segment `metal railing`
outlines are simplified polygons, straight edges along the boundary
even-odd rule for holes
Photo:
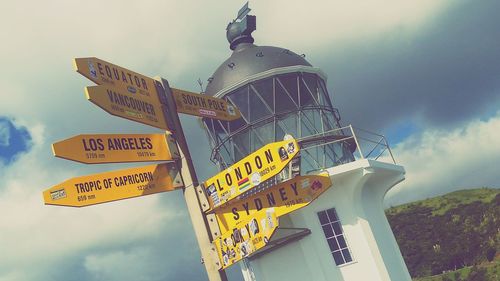
[[[341,143],[346,145],[350,150],[355,159],[366,159],[379,160],[383,161],[387,159],[394,164],[396,164],[395,160],[386,138],[383,135],[349,125],[322,133],[298,139],[298,141],[301,146],[302,151],[314,148],[336,143]],[[343,161],[340,159],[338,164],[342,164],[349,161]]]
[[[322,170],[331,167],[351,162],[360,159],[369,159],[396,164],[395,160],[386,138],[383,135],[349,125],[343,127],[303,137],[297,139],[301,147],[301,152],[302,156],[300,161],[304,162],[301,166],[308,166],[301,172]],[[218,164],[225,163],[223,159],[218,159],[217,156],[221,157],[219,150],[224,148],[224,146],[231,138],[233,134],[219,143],[212,151],[211,161]],[[317,153],[316,149],[322,152]]]

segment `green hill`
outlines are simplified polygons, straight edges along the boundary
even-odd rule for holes
[[[500,190],[496,189],[481,188],[454,192],[441,196],[390,208],[386,212],[389,221],[411,275],[414,278],[421,278],[440,274],[461,269],[462,275],[445,274],[431,279],[415,279],[422,280],[498,280],[500,248]]]

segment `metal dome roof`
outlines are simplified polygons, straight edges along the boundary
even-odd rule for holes
[[[239,43],[229,58],[220,65],[209,80],[205,92],[207,94],[213,96],[222,90],[227,88],[241,81],[250,76],[272,69],[290,66],[313,66],[302,57],[293,52],[283,48],[268,46],[257,46],[251,43]]]

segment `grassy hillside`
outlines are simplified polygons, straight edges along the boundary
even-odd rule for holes
[[[428,279],[414,279],[419,281],[482,280],[498,280],[498,258],[500,251],[500,190],[496,189],[480,188],[482,189],[463,190],[436,197],[391,208],[386,211],[387,216],[397,240],[410,273],[413,278],[421,278],[436,275],[463,268],[460,276],[450,273]]]
[[[500,280],[500,261],[496,259],[496,261],[479,265],[480,266],[472,266],[466,267],[452,271],[432,276],[417,278],[412,279],[415,281],[496,281]]]
[[[411,209],[416,206],[428,207],[432,209],[432,215],[443,215],[449,210],[457,207],[460,205],[466,205],[476,201],[487,203],[495,199],[495,196],[500,193],[500,189],[482,188],[477,189],[471,189],[456,191],[440,196],[431,198],[402,205],[390,208],[386,210],[386,215],[394,215]]]

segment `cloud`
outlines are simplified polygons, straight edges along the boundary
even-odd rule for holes
[[[331,50],[330,46],[338,47],[354,41],[359,42],[365,42],[391,30],[397,29],[404,32],[419,30],[430,20],[439,15],[453,2],[449,1],[436,1],[428,0],[415,2],[391,0],[382,2],[373,0],[359,2],[345,1],[310,1],[305,5],[291,5],[289,1],[282,1],[263,2],[255,3],[254,10],[257,17],[257,28],[256,37],[262,44],[279,45],[290,48],[296,48],[297,53],[315,50]]]
[[[386,203],[392,205],[430,197],[447,193],[456,190],[467,188],[492,187],[499,188],[500,176],[498,172],[498,159],[500,159],[500,147],[498,143],[500,136],[500,110],[495,116],[486,121],[476,120],[470,122],[462,128],[455,129],[450,131],[442,129],[431,129],[416,137],[410,137],[393,148],[393,152],[399,164],[403,165],[407,171],[406,180],[394,187],[387,195]]]
[[[496,50],[500,42],[500,29],[494,28],[500,24],[500,19],[493,12],[500,8],[500,3],[493,1],[487,1],[480,4],[469,2],[456,2],[444,12],[426,23],[427,27],[408,33],[397,28],[392,29],[380,34],[375,38],[356,41],[349,45],[325,44],[332,47],[317,60],[333,62],[319,65],[330,76],[329,87],[334,94],[334,105],[339,108],[345,122],[369,129],[382,131],[403,121],[415,122],[420,127],[445,128],[460,126],[474,118],[480,118],[493,115],[500,104],[500,81],[497,76],[500,71],[500,53]]]
[[[154,195],[84,208],[68,208],[43,205],[42,191],[65,179],[85,174],[66,164],[48,165],[46,152],[51,148],[45,144],[43,128],[34,125],[30,133],[35,136],[32,149],[19,157],[14,164],[3,167],[0,171],[0,210],[4,215],[0,216],[0,241],[2,245],[2,255],[0,255],[0,279],[35,280],[53,275],[50,269],[57,264],[64,264],[65,260],[76,255],[81,255],[92,250],[110,247],[126,248],[130,245],[140,246],[142,242],[180,230],[189,225],[189,220],[185,219],[186,214],[182,207],[182,197],[180,193]],[[173,229],[169,229],[167,226],[178,220],[182,221]],[[169,196],[162,201],[161,196]],[[27,271],[38,273],[32,275]],[[60,280],[68,280],[61,276]]]
[[[160,280],[158,274],[161,272],[154,272],[159,270],[152,265],[157,261],[151,260],[152,256],[149,249],[141,248],[134,248],[128,251],[120,251],[110,252],[100,255],[90,255],[86,257],[84,264],[86,269],[94,276],[93,280],[107,280],[111,281],[118,280],[135,280],[139,281]]]

